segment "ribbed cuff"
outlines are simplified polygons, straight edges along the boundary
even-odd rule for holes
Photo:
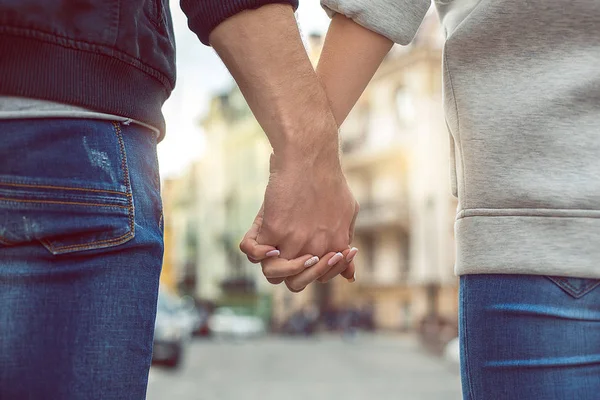
[[[545,216],[535,216],[533,210],[499,210],[486,210],[490,215],[468,215],[457,219],[455,227],[457,252],[455,271],[457,275],[476,274],[507,274],[548,275],[600,279],[600,270],[598,263],[600,256],[600,210],[545,210]],[[508,215],[516,211],[521,211],[524,215]]]
[[[407,45],[412,41],[426,14],[431,5],[431,0],[321,0],[321,4],[331,18],[336,13],[342,14],[364,27],[379,34],[384,36],[398,44]]]
[[[9,35],[0,35],[0,53],[2,57],[0,64],[0,94],[38,99],[73,105],[95,111],[135,119],[158,129],[164,135],[165,123],[161,112],[161,108],[172,90],[154,77],[133,66],[114,57],[45,42],[35,39]]]
[[[250,9],[256,9],[268,4],[289,4],[296,10],[298,6],[298,0],[206,0],[202,1],[196,0],[181,0],[181,7],[188,18],[188,24],[191,29],[205,45],[209,45],[209,35],[220,23],[240,12]]]

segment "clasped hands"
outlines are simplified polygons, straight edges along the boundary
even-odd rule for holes
[[[315,281],[326,283],[341,273],[350,283],[356,280],[354,261],[358,249],[351,247],[356,219],[360,207],[351,192],[341,169],[336,124],[332,117],[326,116],[334,124],[321,124],[320,129],[333,130],[319,134],[317,142],[291,145],[275,151],[271,156],[269,181],[265,193],[264,202],[251,227],[240,243],[240,248],[252,263],[261,263],[263,274],[271,284],[278,284],[284,282],[290,291],[298,293]]]

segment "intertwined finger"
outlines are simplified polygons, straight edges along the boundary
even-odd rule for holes
[[[289,290],[295,293],[302,291],[311,283],[316,281],[325,274],[337,264],[336,260],[340,261],[344,257],[340,253],[332,252],[327,254],[315,265],[309,268],[308,268],[296,275],[288,277],[285,282]]]
[[[314,257],[311,255],[307,255],[291,260],[287,260],[283,258],[271,258],[264,260],[261,264],[264,276],[271,281],[277,282],[278,277],[284,279],[291,276],[297,275],[309,268],[318,262],[318,257]]]
[[[359,250],[355,248],[349,248],[343,252],[343,259],[339,262],[332,268],[326,273],[317,280],[321,283],[325,283],[328,282],[337,276],[341,274],[345,278],[349,280],[353,279],[355,273],[354,258]]]
[[[346,279],[351,283],[354,283],[356,280],[356,269],[354,261],[352,261],[348,264],[348,268],[343,271],[340,275]]]

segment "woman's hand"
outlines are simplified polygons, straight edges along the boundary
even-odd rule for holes
[[[256,241],[263,222],[263,210],[262,206],[250,229],[246,234],[240,244],[240,248],[252,263],[261,263],[263,274],[271,284],[278,284],[285,282],[289,290],[293,292],[301,292],[310,284],[316,281],[323,283],[327,282],[341,274],[351,283],[355,281],[355,266],[353,260],[358,252],[357,248],[348,248],[341,252],[330,252],[321,258],[309,254],[290,260],[279,257],[279,251],[272,246],[262,245]]]

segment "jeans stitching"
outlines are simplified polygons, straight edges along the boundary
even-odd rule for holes
[[[134,208],[131,184],[126,155],[126,151],[122,133],[119,122],[113,122],[114,131],[118,139],[121,155],[121,167],[123,171],[124,177],[124,183],[128,197],[129,208],[128,213],[130,230],[134,236],[135,234],[135,229]]]
[[[26,184],[12,183],[4,182],[0,182],[0,186],[9,186],[16,187],[35,188],[47,189],[60,190],[66,190],[79,191],[99,193],[103,193],[116,194],[120,195],[129,196],[129,194],[125,192],[98,189],[84,188],[74,187],[60,186],[48,185]]]
[[[130,230],[128,232],[121,236],[117,238],[107,239],[91,242],[83,244],[73,245],[54,247],[51,243],[46,240],[40,240],[41,243],[54,253],[69,250],[90,249],[95,247],[99,245],[103,245],[118,244],[123,243],[133,236]]]
[[[559,277],[558,280],[566,287],[570,290],[575,294],[580,294],[578,293],[582,290],[581,289],[575,288],[570,282],[565,279],[561,277]]]
[[[92,206],[99,207],[110,207],[123,208],[127,209],[128,206],[117,205],[103,204],[98,203],[76,202],[61,201],[47,200],[30,200],[22,199],[6,198],[0,197],[0,201],[17,202],[25,203],[42,204],[47,204],[70,205]]]
[[[560,282],[574,293],[574,294],[579,295],[582,290],[585,290],[585,287],[584,289],[580,289],[576,288],[568,281],[562,277],[558,277],[558,280],[560,280]]]
[[[586,288],[586,290],[579,296],[581,297],[593,290],[600,285],[600,280],[597,281],[593,283],[590,283]]]
[[[85,250],[92,249],[100,245],[116,245],[124,243],[135,236],[135,230],[134,209],[129,172],[128,168],[124,143],[119,123],[113,122],[113,128],[118,140],[120,153],[121,153],[121,166],[123,173],[123,178],[127,193],[128,206],[118,206],[120,207],[128,209],[129,231],[118,238],[107,239],[81,244],[55,247],[46,240],[41,241],[43,245],[47,247],[52,253],[58,253],[67,250]]]
[[[466,281],[467,277],[466,276],[462,287],[463,291],[463,296],[461,296],[461,307],[463,312],[462,315],[462,322],[464,329],[464,335],[463,339],[464,343],[463,361],[465,366],[465,377],[464,377],[467,381],[467,385],[469,392],[465,394],[466,396],[466,400],[470,400],[475,399],[473,387],[471,377],[469,359],[467,356],[468,350],[468,339],[467,341],[468,334],[466,312],[466,303],[465,299],[466,295]]]
[[[548,276],[548,278],[552,281],[558,286],[568,292],[568,294],[575,296],[576,294],[570,292],[574,292],[577,291],[573,288],[561,277]]]
[[[580,298],[591,291],[599,285],[600,285],[600,280],[591,282],[585,285],[581,288],[576,288],[571,284],[563,277],[547,276],[547,278],[551,280],[560,287],[564,289],[567,293],[576,298]]]

